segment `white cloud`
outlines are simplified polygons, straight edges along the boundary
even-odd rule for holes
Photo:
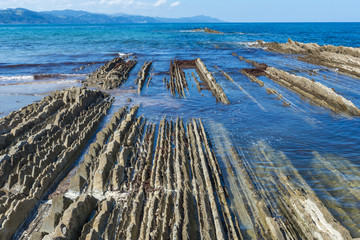
[[[136,5],[142,5],[142,2],[138,1],[130,0],[131,1],[125,0],[101,0],[100,3],[100,4],[107,5],[121,5],[126,7]]]
[[[170,8],[175,7],[181,4],[181,2],[179,1],[175,1],[177,2],[174,2],[170,4]]]
[[[167,0],[159,0],[153,4],[154,7],[158,7],[167,3]]]
[[[84,2],[80,5],[85,6],[89,6],[96,5],[99,3],[94,1],[90,1],[88,2]]]

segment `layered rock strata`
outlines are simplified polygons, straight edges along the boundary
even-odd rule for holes
[[[202,32],[216,34],[223,34],[225,33],[216,30],[210,29],[206,27],[204,29],[200,28],[199,29],[195,29],[192,31],[198,32]]]
[[[353,237],[360,238],[360,174],[356,165],[348,160],[344,158],[331,154],[321,154],[317,152],[313,152],[314,157],[310,164],[312,169],[309,175],[312,180],[316,182],[316,187],[317,191],[324,196],[324,205],[332,210],[333,215],[349,230]],[[328,177],[330,172],[332,175],[331,179]],[[345,202],[346,208],[342,207]]]
[[[289,107],[290,105],[291,104],[284,100],[283,100],[283,96],[277,91],[271,88],[267,87],[266,86],[266,91],[269,95],[273,94],[277,96],[276,100],[281,100],[283,101],[283,105],[285,107]],[[251,82],[254,82],[258,84],[259,86],[264,87],[265,85],[265,83],[253,75],[248,73],[248,72],[244,70],[240,70],[242,71],[240,72],[249,78]]]
[[[24,135],[29,143],[12,143],[2,151],[1,170],[7,180],[0,190],[0,239],[9,239],[15,234],[16,239],[158,239],[314,239],[351,239],[351,235],[329,212],[286,157],[272,149],[265,142],[257,142],[250,150],[251,158],[261,160],[256,165],[244,156],[240,158],[221,124],[209,123],[215,145],[212,144],[201,120],[193,119],[186,123],[180,119],[170,121],[164,118],[159,124],[149,123],[144,116],[138,116],[139,106],[125,107],[118,110],[96,136],[96,140],[89,146],[87,154],[71,176],[67,192],[54,195],[49,202],[42,201],[71,168],[98,123],[111,105],[111,100],[99,92],[79,88],[58,92],[52,99],[61,99],[65,105],[45,122],[59,127],[45,135],[41,131],[29,130],[30,136]],[[219,156],[228,173],[224,176],[219,165]],[[19,160],[13,156],[20,153],[29,157]],[[73,106],[81,106],[85,109],[76,113]],[[36,149],[35,154],[27,153],[28,149]],[[38,144],[44,145],[44,151],[38,150]],[[226,181],[230,189],[223,187]],[[40,128],[48,130],[53,128]]]
[[[136,60],[124,60],[121,58],[114,58],[114,59],[106,63],[97,70],[89,75],[85,82],[84,81],[84,86],[95,87],[103,89],[112,89],[117,88],[126,82],[132,69],[134,68],[137,62]]]
[[[171,61],[170,68],[170,79],[167,83],[167,87],[175,97],[176,93],[181,97],[185,97],[185,89],[188,88],[188,84],[185,73],[182,69],[194,69],[197,73],[201,80],[201,84],[196,77],[194,73],[193,76],[195,83],[196,81],[197,88],[199,92],[204,89],[211,91],[213,96],[215,96],[216,100],[224,104],[231,104],[221,86],[219,85],[213,76],[208,70],[203,62],[199,58],[195,60],[181,60],[183,61],[177,60]]]
[[[265,64],[261,64],[239,57],[242,59],[252,64],[256,68],[250,69],[243,69],[242,72],[253,80],[255,76],[259,76],[263,75],[269,78],[275,82],[293,91],[303,97],[304,97],[319,106],[327,108],[335,112],[340,113],[344,113],[353,116],[360,116],[360,109],[353,104],[353,103],[342,96],[336,93],[333,89],[329,88],[322,84],[314,81],[307,78],[294,75],[282,70],[277,69],[273,67],[269,67]]]
[[[249,154],[239,156],[237,152],[243,152],[240,147],[236,148],[232,146],[232,143],[226,131],[220,123],[210,123],[215,144],[214,148],[223,161],[227,169],[227,176],[226,180],[229,186],[229,195],[232,200],[234,212],[235,212],[241,227],[241,232],[244,239],[349,239],[353,239],[349,231],[336,220],[330,212],[323,204],[311,188],[298,172],[289,159],[281,152],[271,148],[268,144],[262,141],[257,142],[249,149],[245,149]]]
[[[39,203],[45,198],[56,184],[64,178],[107,112],[111,105],[113,100],[107,97],[101,91],[93,91],[82,88],[73,88],[63,91],[57,91],[39,102],[26,106],[19,111],[13,112],[0,120],[1,127],[8,140],[2,147],[0,158],[0,200],[1,204],[0,211],[0,239],[10,239],[31,214]]]
[[[71,180],[69,192],[63,196],[77,196],[74,201],[60,211],[60,218],[52,225],[53,229],[41,228],[43,239],[167,239],[173,238],[192,239],[241,239],[240,228],[230,207],[227,192],[223,185],[222,173],[201,120],[192,120],[185,125],[182,120],[170,121],[163,119],[159,125],[147,122],[143,116],[137,117],[138,105],[129,110],[125,107],[119,110],[99,134],[94,142]],[[54,214],[56,207],[50,206],[49,215]],[[39,221],[43,226],[46,220]]]
[[[167,85],[168,85],[168,89],[170,89],[171,93],[175,96],[177,92],[180,97],[185,97],[185,88],[188,88],[188,83],[186,79],[186,76],[183,70],[180,66],[180,62],[176,60],[170,62],[170,79]]]
[[[316,43],[304,43],[293,41],[290,38],[287,43],[268,42],[258,41],[257,42],[261,47],[265,47],[267,51],[268,51],[286,54],[301,54],[298,59],[303,61],[318,65],[322,65],[330,68],[337,69],[342,73],[347,74],[354,77],[360,78],[360,48],[327,45],[321,46]]]
[[[147,80],[148,80],[148,84],[150,83],[151,79],[149,78],[148,77],[150,69],[152,65],[152,61],[148,62],[145,62],[138,74],[138,76],[136,80],[135,79],[135,84],[139,85],[138,86],[138,93],[139,95],[146,81]]]
[[[221,102],[225,104],[230,104],[230,102],[227,97],[222,88],[216,81],[212,74],[209,72],[205,65],[201,60],[199,57],[195,62],[197,68],[196,69],[198,74],[203,82],[208,86],[210,90],[219,102]]]
[[[252,165],[246,160],[239,161],[241,167],[247,169],[250,178],[255,187],[257,197],[254,201],[250,209],[259,213],[257,220],[262,234],[268,234],[274,239],[313,239],[314,237],[320,239],[352,239],[349,231],[336,221],[329,211],[318,198],[311,188],[300,175],[287,158],[280,152],[276,152],[263,142],[258,142],[252,150],[256,158],[263,160],[262,164]],[[250,212],[250,215],[253,219],[255,212]]]

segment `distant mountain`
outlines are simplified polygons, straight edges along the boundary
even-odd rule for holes
[[[218,19],[202,15],[198,15],[200,16],[189,17],[179,18],[154,18],[161,22],[165,22],[180,23],[211,23],[222,22]]]
[[[201,15],[201,16],[178,18],[166,18],[152,17],[133,15],[122,14],[122,13],[112,15],[93,13],[84,11],[66,10],[60,10],[37,12],[21,8],[12,9],[0,10],[0,24],[77,24],[110,23],[198,23],[221,22],[219,19]]]

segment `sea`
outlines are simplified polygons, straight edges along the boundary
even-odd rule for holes
[[[116,99],[111,111],[114,112],[131,98],[131,104],[141,104],[139,115],[144,114],[149,121],[157,122],[165,116],[170,119],[182,118],[186,120],[201,118],[207,129],[223,171],[226,176],[226,163],[220,160],[229,153],[229,146],[235,146],[242,158],[247,159],[254,167],[263,165],[265,158],[274,159],[286,159],[279,167],[291,167],[295,169],[335,217],[345,226],[348,216],[360,225],[360,118],[342,115],[312,104],[291,91],[264,77],[259,77],[268,87],[277,90],[291,106],[287,107],[273,95],[268,95],[265,89],[250,81],[239,71],[252,66],[234,57],[232,53],[302,76],[310,78],[336,90],[340,94],[360,108],[360,80],[341,74],[337,70],[298,61],[296,56],[271,53],[257,46],[256,41],[261,40],[268,42],[286,42],[289,38],[300,42],[360,47],[360,23],[211,23],[202,24],[113,24],[65,25],[0,25],[0,117],[4,117],[11,112],[41,99],[55,90],[81,86],[87,75],[109,60],[122,56],[136,57],[139,61],[126,83],[117,89],[107,91]],[[191,80],[185,98],[173,97],[162,79],[168,78],[170,61],[174,59],[188,60],[201,58],[226,93],[231,104],[225,105],[216,102],[215,98],[207,91],[197,92],[195,82]],[[152,79],[150,85],[144,88],[139,96],[133,89],[134,82],[143,62],[153,60]],[[224,32],[224,34],[211,34],[193,31],[205,27]],[[359,225],[346,225],[355,235],[359,234]],[[228,81],[219,70],[226,71],[235,81]],[[191,70],[186,70],[186,75],[191,74]],[[260,149],[263,155],[254,149]]]

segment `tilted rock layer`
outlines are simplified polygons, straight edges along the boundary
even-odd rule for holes
[[[33,208],[46,196],[51,188],[64,177],[85,146],[112,104],[112,100],[108,98],[100,91],[93,91],[82,88],[73,88],[63,91],[57,91],[39,102],[27,106],[0,119],[0,126],[6,139],[5,144],[1,144],[0,165],[0,239],[10,239],[18,229]]]
[[[130,72],[135,66],[137,62],[136,60],[128,60],[126,61],[121,58],[115,58],[104,65],[90,75],[84,83],[85,86],[93,87],[97,87],[103,89],[110,89],[117,88],[126,82],[129,76]]]
[[[321,65],[339,70],[339,72],[350,75],[355,77],[360,78],[360,48],[327,45],[321,46],[316,43],[302,43],[294,41],[293,42],[290,38],[287,43],[282,43],[257,41],[261,47],[266,47],[267,51],[276,52],[287,54],[299,54],[303,55],[299,57],[300,60],[314,64]]]
[[[353,116],[360,116],[360,109],[353,104],[353,103],[342,96],[336,93],[333,89],[329,88],[322,84],[309,79],[305,77],[296,76],[285,71],[270,67],[265,64],[260,64],[256,62],[240,57],[240,60],[243,60],[253,65],[256,68],[244,69],[241,72],[254,81],[258,82],[261,86],[262,83],[254,76],[260,76],[262,75],[267,77],[279,84],[310,100],[312,102],[320,106],[328,108],[333,111],[339,113],[344,113]]]

